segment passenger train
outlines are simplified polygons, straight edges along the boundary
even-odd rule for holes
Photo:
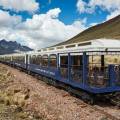
[[[3,55],[0,56],[0,62],[8,64],[40,75],[53,80],[56,81],[63,83],[77,89],[77,90],[81,90],[94,95],[99,94],[108,94],[120,91],[120,40],[108,39],[95,39],[97,40],[92,40],[84,42],[70,44],[52,47],[44,48],[40,50],[38,51],[40,52],[32,52],[15,54]]]

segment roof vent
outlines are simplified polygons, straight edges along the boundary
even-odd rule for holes
[[[81,43],[77,45],[79,46],[84,46],[91,45],[91,42],[85,42],[87,43]]]
[[[66,46],[66,48],[71,48],[76,46],[74,45],[70,45]]]

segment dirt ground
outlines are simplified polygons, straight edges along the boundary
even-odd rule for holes
[[[8,119],[0,119],[1,120],[22,120],[20,119],[31,120],[111,120],[106,115],[95,109],[92,106],[85,103],[81,100],[77,98],[70,95],[65,91],[48,85],[42,81],[39,80],[25,73],[5,65],[0,64],[0,84],[1,82],[0,86],[0,118],[2,118],[6,112],[6,111],[9,113],[7,117],[14,116],[12,119],[12,117]],[[120,110],[117,110],[118,114],[120,114]],[[16,119],[16,115],[18,118]],[[17,113],[16,111],[17,108]]]

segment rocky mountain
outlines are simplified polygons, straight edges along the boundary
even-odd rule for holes
[[[101,24],[99,24],[95,26],[91,27],[84,31],[80,33],[74,37],[64,42],[57,44],[56,46],[68,44],[80,42],[85,41],[96,39],[104,38],[113,39],[120,39],[120,15],[118,15],[118,16],[112,19]]]
[[[31,51],[34,50],[26,46],[23,46],[15,41],[12,41],[0,40],[0,54],[9,54],[13,53],[24,52]]]

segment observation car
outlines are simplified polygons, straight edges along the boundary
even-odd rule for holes
[[[38,52],[30,52],[22,54],[18,54],[2,55],[0,57],[0,62],[1,62],[25,69],[25,70],[33,72],[53,79],[53,80],[61,82],[71,86],[94,94],[109,93],[120,91],[120,40],[106,39],[95,39],[97,40],[92,40],[84,42],[70,44],[58,46],[47,48],[42,49]]]

